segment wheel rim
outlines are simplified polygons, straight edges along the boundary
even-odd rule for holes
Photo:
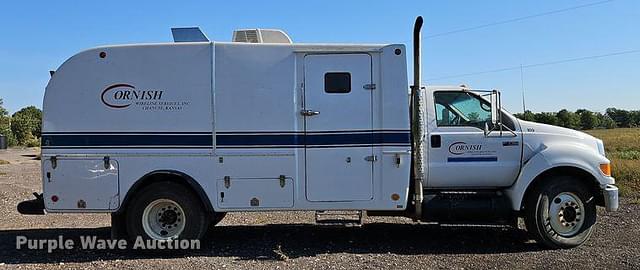
[[[181,206],[174,201],[167,199],[159,199],[150,203],[144,210],[142,218],[142,223],[145,233],[151,238],[157,240],[165,240],[176,239],[184,230],[186,222],[184,212]]]
[[[549,211],[550,224],[553,230],[558,234],[566,237],[575,235],[582,227],[584,220],[585,207],[582,201],[576,194],[569,192],[563,192],[554,197],[550,202]]]

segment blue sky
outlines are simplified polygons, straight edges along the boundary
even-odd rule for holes
[[[229,41],[233,30],[239,28],[280,28],[288,32],[294,42],[385,43],[402,43],[410,45],[413,19],[419,14],[425,18],[425,36],[593,3],[599,0],[572,1],[542,0],[517,1],[503,0],[469,1],[456,0],[440,1],[258,1],[60,1],[7,1],[2,4],[0,22],[0,97],[4,99],[5,106],[12,112],[29,105],[41,106],[49,70],[55,70],[65,59],[82,50],[95,46],[112,44],[171,41],[170,28],[174,26],[200,26],[211,40]],[[587,7],[454,34],[424,39],[423,59],[425,84],[467,84],[474,88],[502,90],[505,107],[513,112],[521,111],[521,74],[519,69],[434,80],[441,77],[604,54],[640,49],[640,0],[616,0]],[[640,52],[621,55],[527,68],[523,72],[527,108],[536,111],[554,111],[564,108],[574,110],[580,108],[602,111],[608,107],[640,109]]]

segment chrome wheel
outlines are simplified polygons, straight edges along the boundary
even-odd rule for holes
[[[549,203],[549,216],[551,228],[558,234],[565,237],[573,236],[579,232],[584,223],[584,219],[585,207],[581,199],[576,194],[569,192],[562,192],[553,198]]]
[[[174,201],[167,199],[157,199],[145,207],[142,217],[142,223],[145,233],[151,238],[157,240],[169,240],[178,238],[185,228],[185,215],[181,206]]]

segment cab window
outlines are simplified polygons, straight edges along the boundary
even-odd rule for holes
[[[491,107],[489,103],[483,99],[477,96],[467,92],[456,91],[456,92],[434,92],[436,115],[436,121],[438,126],[469,126],[484,129],[485,123],[491,122]]]

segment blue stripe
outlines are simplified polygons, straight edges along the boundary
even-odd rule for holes
[[[287,148],[310,147],[352,146],[361,147],[378,145],[401,146],[410,146],[410,135],[408,131],[401,132],[377,131],[348,131],[343,133],[327,131],[320,134],[309,134],[289,132],[288,134],[273,134],[273,132],[259,132],[236,134],[232,132],[216,134],[216,146],[223,148],[276,148],[280,147]],[[193,132],[179,132],[179,134],[169,132],[152,134],[145,132],[118,133],[98,132],[70,132],[66,133],[45,133],[42,137],[43,148],[174,148],[213,148],[213,142],[211,133]]]
[[[499,159],[496,157],[449,157],[448,160],[448,162],[495,162]]]
[[[198,147],[211,147],[213,143],[212,135],[165,135],[123,135],[119,134],[111,135],[85,135],[42,135],[42,144],[44,148],[49,147],[91,147],[134,146],[156,146],[161,147],[165,146]]]

